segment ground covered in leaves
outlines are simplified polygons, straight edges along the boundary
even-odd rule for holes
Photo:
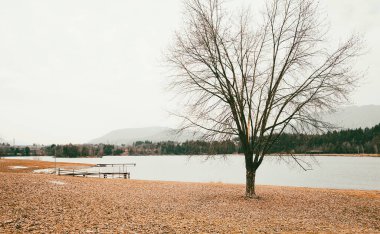
[[[78,178],[52,175],[21,173],[0,172],[0,233],[44,233],[53,232],[64,233],[68,232],[75,233],[211,233],[297,232],[299,233],[316,232],[380,233],[380,191],[354,191],[265,186],[258,186],[257,191],[261,198],[248,200],[243,197],[245,186],[216,183],[190,183],[142,181],[115,179]]]

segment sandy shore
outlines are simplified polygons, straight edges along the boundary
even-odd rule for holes
[[[68,232],[77,233],[189,233],[247,233],[264,232],[268,233],[285,232],[321,232],[380,233],[380,191],[355,191],[266,186],[258,186],[257,191],[261,199],[247,200],[243,197],[244,185],[232,185],[217,183],[186,183],[87,178],[77,178],[52,175],[21,173],[0,172],[0,233],[44,233],[53,232],[64,233]]]
[[[86,167],[93,166],[93,164],[89,164],[69,163],[57,162],[56,164],[53,162],[40,161],[30,160],[5,159],[4,159],[0,159],[0,172],[22,173],[30,173],[36,170],[52,168],[55,168],[55,166],[58,168],[82,168]]]

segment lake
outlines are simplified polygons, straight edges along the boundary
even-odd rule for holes
[[[257,172],[257,184],[305,187],[347,189],[372,190],[380,190],[380,158],[372,157],[338,157],[330,156],[316,157],[312,158],[307,156],[303,157],[309,162],[312,162],[312,167],[305,171],[300,167],[290,157],[284,157],[281,161],[276,157],[271,156],[266,158]],[[107,156],[100,158],[57,158],[57,162],[67,162],[99,164],[122,163],[137,163],[136,167],[129,167],[128,170],[131,174],[131,179],[172,181],[195,182],[216,182],[240,184],[245,184],[245,176],[244,157],[239,155],[229,155],[227,156],[215,156],[211,158],[203,156]],[[54,157],[43,156],[35,157],[16,157],[19,158],[27,158],[48,161],[54,161]]]

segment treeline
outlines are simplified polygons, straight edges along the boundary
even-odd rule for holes
[[[63,145],[58,145],[52,144],[54,145],[48,146],[43,148],[44,155],[73,158],[78,157],[82,157],[95,156],[99,157],[109,155],[121,155],[125,152],[123,148],[113,145],[108,144],[92,145],[75,145],[71,144]]]
[[[328,132],[326,134],[314,135],[290,134],[284,134],[280,136],[278,140],[271,149],[271,153],[320,153],[343,154],[378,154],[380,149],[380,124],[379,124],[372,128],[343,130]]]
[[[24,156],[28,156],[37,155],[38,151],[37,153],[36,150],[32,150],[30,147],[26,146],[27,147],[22,147],[10,146],[9,144],[3,143],[1,144],[0,145],[0,156],[6,156],[10,155],[14,156],[15,155]]]
[[[63,145],[38,146],[34,145],[29,147],[13,146],[4,143],[0,145],[0,156],[25,156],[42,155],[62,157],[99,157],[109,155],[202,155],[225,154],[232,154],[242,152],[238,139],[233,140],[219,141],[197,141],[177,142],[171,141],[155,143],[151,141],[137,141],[131,146],[119,146],[108,144],[90,145],[92,144],[80,145],[75,145],[71,144]],[[271,149],[270,153],[324,154],[328,153],[333,154],[379,154],[380,146],[380,123],[372,128],[348,130],[334,131],[319,135],[291,134],[282,134],[278,139]]]
[[[108,155],[126,155],[127,152],[125,147],[108,144],[90,145],[91,144],[81,145],[75,145],[71,144],[61,145],[40,146],[36,145],[30,146],[11,146],[5,142],[0,145],[0,156],[53,156],[69,158],[84,157],[90,157],[88,156],[96,157],[100,157]]]
[[[131,155],[200,155],[223,154],[230,154],[237,153],[239,148],[237,141],[226,140],[228,141],[210,141],[212,142],[204,141],[187,141],[182,143],[170,141],[154,143],[150,141],[141,141],[135,142],[132,147],[128,147],[128,154]]]

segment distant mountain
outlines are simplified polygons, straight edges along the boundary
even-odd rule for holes
[[[106,144],[123,144],[130,145],[137,141],[143,141],[148,140],[153,142],[168,141],[172,141],[183,142],[187,140],[195,140],[200,138],[200,134],[188,131],[186,131],[180,134],[177,134],[175,129],[168,128],[164,127],[149,127],[145,128],[129,128],[116,130],[112,131],[101,137],[92,140],[88,143],[97,144],[103,143]]]
[[[333,113],[325,113],[321,115],[323,120],[331,123],[335,125],[344,129],[349,129],[364,128],[368,127],[369,128],[374,126],[380,123],[380,105],[367,105],[365,106],[350,106],[340,109]]]
[[[130,145],[134,142],[148,140],[153,142],[166,141],[172,141],[183,142],[187,140],[195,140],[200,139],[201,134],[188,131],[178,135],[174,129],[163,127],[149,127],[147,128],[130,128],[115,130],[101,137],[92,140],[88,143],[97,144],[101,143],[108,144],[123,144]],[[380,123],[380,105],[368,105],[366,106],[350,106],[342,108],[333,113],[321,113],[322,119],[344,129],[349,129],[372,127]]]

